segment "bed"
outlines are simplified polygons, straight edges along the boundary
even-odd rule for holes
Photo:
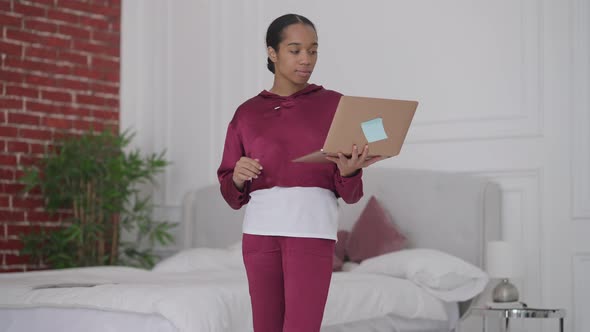
[[[162,262],[152,271],[123,267],[98,267],[5,274],[0,276],[0,331],[151,331],[174,332],[203,331],[252,331],[247,284],[239,247],[243,210],[233,211],[222,200],[217,186],[213,185],[187,193],[182,205],[183,212],[182,251]],[[419,170],[375,168],[364,170],[365,197],[355,205],[340,204],[340,229],[351,229],[369,198],[374,195],[389,212],[398,228],[407,236],[409,247],[445,253],[473,267],[482,267],[486,241],[500,239],[500,188],[489,179],[466,174]],[[457,300],[444,300],[412,279],[380,273],[361,272],[364,262],[343,272],[334,272],[322,327],[323,332],[369,331],[434,332],[457,330],[470,305],[479,297],[474,293]],[[392,269],[386,259],[380,263],[385,270]]]

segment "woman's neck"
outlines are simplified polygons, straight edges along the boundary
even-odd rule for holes
[[[290,82],[279,79],[276,76],[272,87],[269,91],[280,96],[289,96],[303,89],[308,86],[308,83],[298,84],[294,84]]]

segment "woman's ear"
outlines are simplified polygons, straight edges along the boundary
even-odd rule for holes
[[[268,48],[267,46],[267,52],[268,56],[274,64],[277,60],[277,55],[275,50],[274,49],[274,48],[269,46]]]

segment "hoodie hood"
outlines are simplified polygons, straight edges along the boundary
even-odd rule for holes
[[[264,90],[258,94],[261,97],[270,100],[278,101],[278,105],[274,109],[285,108],[289,108],[295,105],[294,99],[300,96],[306,95],[323,89],[322,85],[309,84],[304,88],[288,96],[281,96],[277,94]]]
[[[277,99],[285,100],[283,99],[290,99],[295,98],[299,96],[307,94],[323,89],[322,85],[310,84],[304,88],[288,96],[281,96],[271,92],[264,90],[258,94],[262,97],[264,98]]]

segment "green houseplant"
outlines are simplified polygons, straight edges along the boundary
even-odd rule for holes
[[[166,221],[159,221],[152,218],[153,205],[149,195],[142,194],[140,186],[155,185],[154,175],[161,172],[170,163],[163,158],[164,152],[142,157],[137,149],[128,151],[127,147],[134,136],[127,131],[119,134],[108,130],[96,133],[93,129],[81,135],[66,135],[56,141],[55,148],[45,154],[38,164],[27,168],[21,180],[25,185],[25,195],[35,188],[39,188],[45,200],[46,209],[51,216],[60,211],[69,211],[69,217],[62,221],[62,225],[51,230],[21,234],[23,245],[21,254],[28,255],[36,262],[44,262],[52,268],[61,268],[102,265],[125,265],[150,268],[154,265],[157,257],[152,250],[155,244],[166,245],[174,241],[170,231],[174,225]],[[122,229],[136,236],[134,241],[121,241]]]

